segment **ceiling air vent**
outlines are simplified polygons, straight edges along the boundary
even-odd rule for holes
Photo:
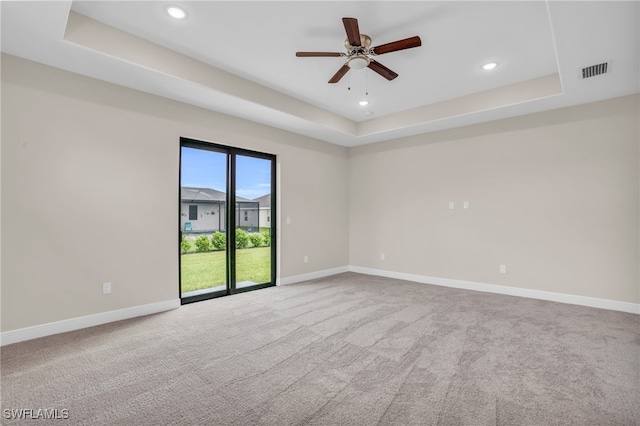
[[[581,70],[582,79],[586,79],[610,72],[610,62],[605,62],[599,64],[586,67]]]

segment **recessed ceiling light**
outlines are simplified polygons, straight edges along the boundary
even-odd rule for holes
[[[365,106],[368,105],[369,102],[367,100],[363,100],[359,102],[360,107],[361,106]]]
[[[166,10],[169,15],[174,18],[178,19],[182,19],[186,17],[186,12],[182,9],[178,7],[174,6],[169,6]]]
[[[485,70],[491,70],[495,69],[498,65],[498,63],[496,62],[491,62],[486,64],[481,67]]]

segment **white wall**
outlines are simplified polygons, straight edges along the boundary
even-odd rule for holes
[[[2,332],[178,298],[178,178],[179,140],[181,136],[277,154],[279,263],[278,276],[283,279],[352,265],[367,268],[639,303],[640,200],[638,96],[634,96],[348,149],[334,145],[3,55],[2,60],[2,247]],[[131,221],[131,215],[143,211],[155,211],[147,221]],[[101,295],[101,282],[112,281],[113,294]],[[508,274],[498,274],[498,264],[507,264]],[[464,200],[470,201],[470,210],[460,209]],[[447,209],[449,200],[457,203],[454,210]]]
[[[345,148],[84,77],[3,54],[2,71],[2,331],[11,330],[178,298],[178,184],[179,140],[181,136],[277,154],[280,217],[291,216],[291,225],[281,225],[278,277],[288,277],[348,265],[348,201],[347,188],[348,152]],[[112,281],[113,294],[102,296],[101,287],[104,281]],[[132,219],[137,213],[155,212],[143,221]],[[332,211],[326,212],[326,199],[332,199]],[[302,254],[309,255],[309,263],[303,263]]]
[[[350,152],[350,263],[358,267],[605,299],[633,303],[640,303],[639,264],[639,128],[638,95],[622,98],[354,148]],[[499,264],[507,264],[507,274],[499,273]],[[450,201],[456,202],[453,211],[447,207]],[[461,208],[464,201],[469,201],[469,209]]]

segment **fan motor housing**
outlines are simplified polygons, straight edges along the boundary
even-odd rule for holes
[[[371,45],[372,41],[370,37],[368,35],[364,34],[360,34],[360,38],[361,46],[351,46],[349,42],[349,38],[345,39],[345,48],[348,50],[356,50],[361,49],[364,51],[368,51]],[[363,53],[365,52],[360,52]]]

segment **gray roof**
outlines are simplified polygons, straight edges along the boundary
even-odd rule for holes
[[[224,203],[226,200],[226,193],[224,192],[209,188],[181,187],[181,201],[186,202],[199,202],[220,203]],[[237,201],[251,201],[245,198],[237,196]]]
[[[254,199],[253,201],[255,201],[259,202],[260,207],[271,207],[271,194],[267,194],[260,197]]]

